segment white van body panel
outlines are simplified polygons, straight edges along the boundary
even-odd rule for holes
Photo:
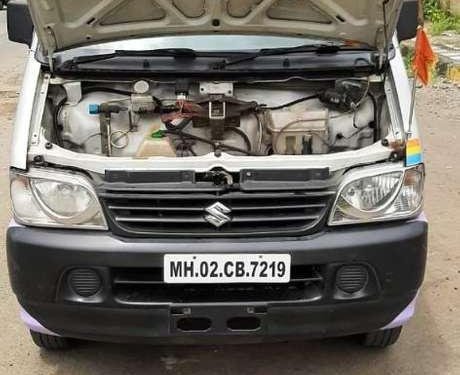
[[[32,122],[36,95],[38,88],[41,75],[41,64],[35,58],[35,51],[37,44],[37,40],[35,39],[28,53],[22,85],[17,106],[15,119],[14,123],[11,147],[10,164],[13,167],[24,170],[27,169],[27,158],[29,139],[29,134],[30,126]]]

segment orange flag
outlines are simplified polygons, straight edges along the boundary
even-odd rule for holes
[[[437,56],[433,51],[431,47],[429,39],[423,27],[419,26],[417,30],[416,40],[415,45],[415,50],[414,57],[412,63],[412,68],[415,76],[425,85],[426,85],[430,82],[432,70],[437,62]]]

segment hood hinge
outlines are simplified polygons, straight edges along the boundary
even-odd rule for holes
[[[47,49],[46,54],[47,54],[50,71],[53,72],[54,68],[54,58],[53,56],[56,49],[57,43],[54,31],[53,30],[50,26],[47,26],[45,30],[45,31],[47,35]]]
[[[386,28],[379,28],[376,34],[376,46],[378,50],[379,61],[378,66],[379,64],[379,69],[382,69],[384,65],[387,58],[388,58],[387,53],[388,49],[386,44],[385,29]]]

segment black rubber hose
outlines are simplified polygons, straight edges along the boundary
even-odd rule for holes
[[[252,146],[251,142],[246,133],[244,133],[241,129],[233,127],[229,127],[224,130],[226,130],[231,131],[237,134],[244,140],[247,150],[247,151],[251,152],[252,150]]]
[[[61,134],[61,130],[59,126],[59,116],[61,109],[63,106],[67,101],[67,96],[66,96],[60,100],[56,105],[54,109],[53,116],[53,127],[55,134],[54,134],[56,141],[57,145],[61,147],[63,146],[63,142]]]
[[[272,110],[277,110],[292,106],[293,105],[303,102],[315,99],[316,99],[320,96],[317,94],[306,97],[300,98],[295,100],[278,106],[272,107],[261,107],[261,109]]]
[[[190,118],[186,118],[184,119],[178,124],[178,128],[182,131],[191,123],[192,119]]]
[[[191,123],[192,119],[190,118],[184,118],[178,125],[174,125],[170,122],[166,122],[165,124],[167,131],[180,137],[180,138],[184,144],[184,136],[190,138],[191,136],[198,137],[188,133],[184,133],[183,130]],[[224,130],[234,132],[242,138],[246,146],[248,152],[251,152],[252,148],[252,145],[247,135],[241,130],[237,128],[233,127],[229,127]],[[222,147],[234,147],[227,145],[223,144]],[[206,142],[213,145],[215,144],[212,141]],[[203,140],[204,143],[204,137]]]
[[[82,89],[82,93],[83,95],[95,92],[105,92],[117,94],[122,95],[130,96],[133,92],[126,90],[122,90],[113,88],[96,86],[89,86],[87,87],[83,87]]]
[[[379,112],[380,112],[378,103],[376,98],[370,91],[368,94],[369,98],[370,97],[373,104],[374,112],[374,142],[378,142],[380,135],[380,116]]]
[[[183,131],[191,122],[192,118],[184,118],[179,124],[175,125],[173,124],[169,121],[164,123],[166,127],[166,133],[170,134],[174,134],[180,138],[182,149],[181,147],[182,153],[183,157],[183,153],[186,149],[191,152],[193,156],[197,156],[193,149],[191,145],[187,144],[186,140],[184,136]]]
[[[216,144],[212,141],[192,134],[181,131],[170,130],[166,130],[165,133],[168,134],[175,135],[180,137],[183,136],[183,137],[203,142],[208,144],[216,148]],[[238,148],[238,147],[231,146],[223,143],[219,143],[219,147],[225,149],[242,153],[247,155],[254,156],[259,156],[258,154]]]

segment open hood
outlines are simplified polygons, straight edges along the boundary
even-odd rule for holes
[[[394,32],[403,0],[197,0],[28,0],[37,35],[47,55],[51,57],[54,52],[75,47],[129,38],[167,35],[216,33],[231,34],[257,34],[291,36],[312,36],[344,39],[362,42],[381,50]]]

